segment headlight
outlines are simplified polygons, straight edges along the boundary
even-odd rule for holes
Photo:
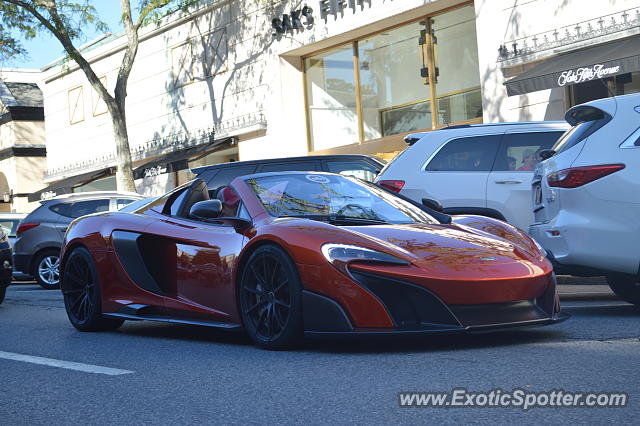
[[[534,239],[532,238],[536,246],[540,251],[544,257],[547,257],[547,253],[545,249]]]
[[[323,245],[321,250],[324,256],[332,265],[336,260],[344,262],[357,261],[362,261],[388,263],[402,265],[407,265],[410,263],[406,261],[385,253],[362,247],[352,245],[330,243]]]

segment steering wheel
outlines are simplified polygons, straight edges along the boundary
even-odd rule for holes
[[[369,213],[366,208],[360,205],[356,204],[346,204],[337,211],[336,215],[339,216],[351,216],[349,215],[345,215],[345,212],[348,211],[356,212],[357,210],[360,214],[361,212],[361,217],[366,218],[370,217]]]

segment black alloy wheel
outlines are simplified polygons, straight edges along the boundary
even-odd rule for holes
[[[301,339],[303,330],[302,309],[302,288],[295,265],[286,253],[278,247],[269,245],[260,247],[252,253],[242,272],[238,291],[240,311],[245,329],[255,343],[267,349],[285,349],[296,345]]]
[[[96,268],[92,256],[85,248],[80,247],[73,250],[65,263],[61,285],[65,306],[69,320],[75,328],[81,331],[101,331],[117,329],[124,321],[119,319],[103,318],[101,314],[101,307],[100,288]]]

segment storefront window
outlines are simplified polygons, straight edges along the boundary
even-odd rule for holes
[[[444,125],[454,122],[465,121],[482,116],[482,105],[480,89],[478,53],[476,37],[475,14],[473,6],[468,6],[432,17],[433,48],[437,78],[436,91],[438,111],[438,125]]]
[[[363,142],[459,122],[481,122],[482,110],[474,7],[470,5],[394,28],[305,59],[308,122],[312,151],[320,151],[344,145]]]
[[[627,73],[604,79],[598,79],[569,86],[570,100],[571,107],[572,106],[599,99],[610,97],[614,94],[617,96],[636,93],[640,93],[640,73],[636,72],[632,73]]]
[[[356,92],[355,75],[353,61],[353,48],[351,44],[305,59],[304,65],[306,74],[308,110],[310,130],[313,150],[321,150],[358,142],[358,116],[356,108]]]
[[[78,186],[74,187],[72,191],[75,193],[95,191],[112,191],[116,190],[116,179],[115,175],[112,175],[94,180]]]
[[[420,74],[423,67],[422,47],[418,40],[424,25],[414,23],[373,36],[358,43],[360,76],[365,140],[375,139],[384,136],[432,127],[431,109],[428,87]]]

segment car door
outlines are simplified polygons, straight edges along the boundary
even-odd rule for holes
[[[165,307],[172,309],[185,309],[184,304],[202,308],[207,312],[218,316],[221,321],[230,321],[236,311],[234,278],[237,256],[246,242],[246,237],[229,224],[206,223],[178,216],[183,207],[179,207],[188,197],[187,190],[184,195],[176,198],[173,206],[164,210],[165,216],[145,229],[145,238],[149,241],[147,245],[161,257],[150,267],[158,269],[150,272],[160,278],[160,286],[169,298],[165,301]]]
[[[535,167],[540,160],[538,153],[542,150],[550,148],[563,134],[562,130],[537,129],[524,132],[509,131],[503,136],[492,171],[489,176],[487,186],[487,207],[499,211],[506,219],[511,224],[526,231],[534,219],[531,207],[531,184]]]
[[[460,137],[451,139],[444,143],[428,160],[420,174],[423,182],[420,186],[424,188],[428,197],[440,201],[444,207],[446,212],[454,214],[461,212],[483,214],[483,209],[486,209],[486,188],[488,176],[493,165],[502,134],[492,134]]]

